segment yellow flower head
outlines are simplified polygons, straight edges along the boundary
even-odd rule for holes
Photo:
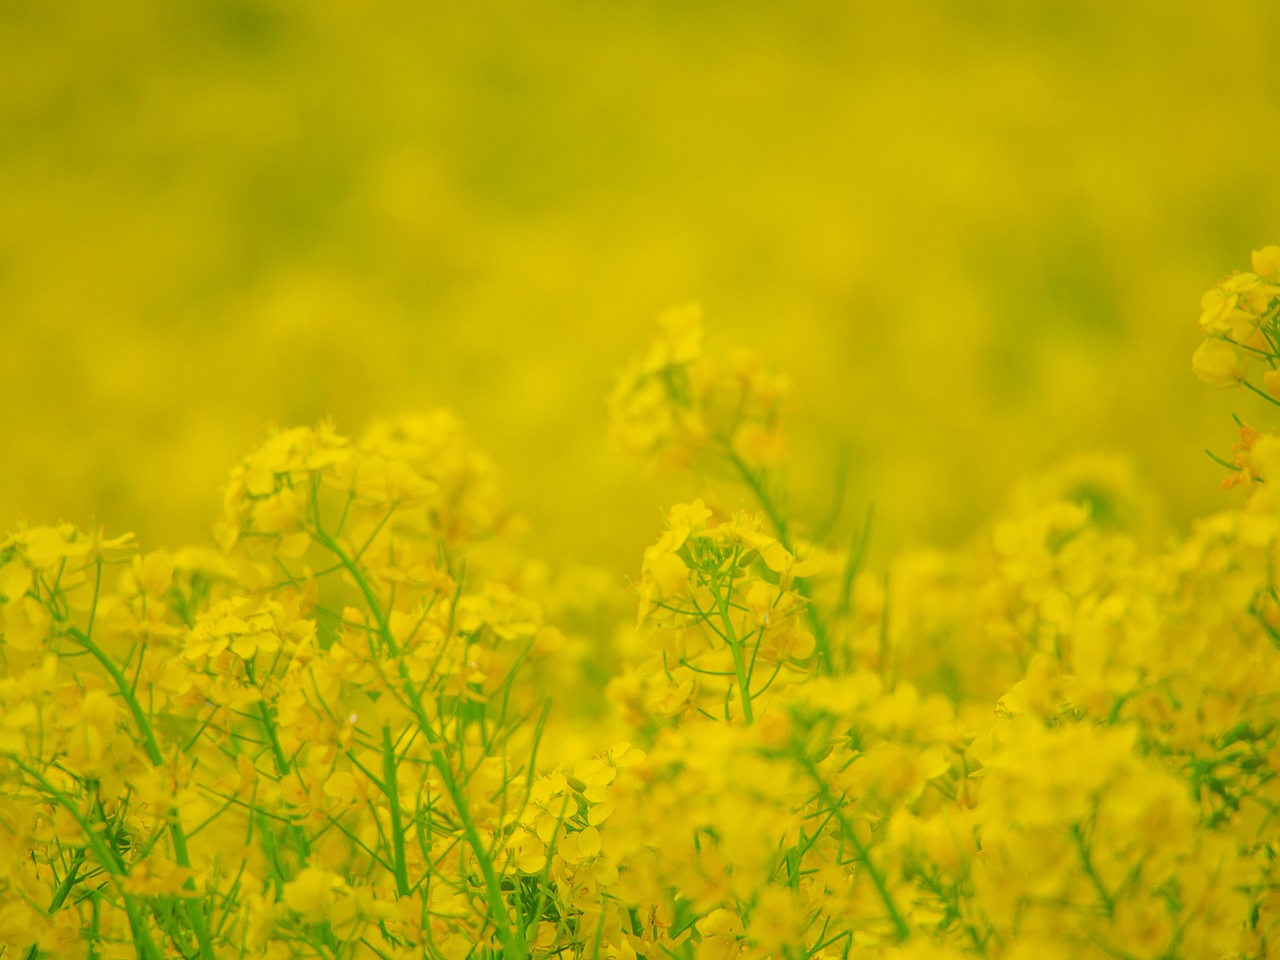
[[[1247,364],[1231,346],[1219,339],[1205,339],[1192,357],[1192,369],[1204,382],[1217,386],[1229,386],[1243,381],[1247,375]]]

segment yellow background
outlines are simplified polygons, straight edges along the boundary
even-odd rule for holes
[[[631,570],[660,525],[660,505],[698,492],[697,478],[652,479],[606,445],[604,395],[665,305],[702,300],[715,349],[746,343],[795,376],[797,508],[820,514],[840,445],[850,449],[850,501],[877,504],[880,551],[907,541],[949,542],[973,527],[1016,479],[1081,449],[1128,450],[1179,523],[1224,501],[1204,448],[1230,445],[1229,410],[1257,414],[1251,397],[1211,393],[1190,375],[1199,294],[1261,244],[1280,241],[1280,6],[1266,0],[1225,5],[1155,2],[666,2],[338,3],[292,2],[77,3],[21,0],[0,5],[0,321],[5,419],[0,518],[99,520],[160,547],[204,537],[229,463],[260,440],[265,422],[308,423],[330,413],[352,434],[376,416],[446,404],[495,458],[543,553]]]

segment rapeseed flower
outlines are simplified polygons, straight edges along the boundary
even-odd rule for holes
[[[1280,669],[1278,438],[1247,425],[1226,464],[1245,496],[1172,539],[1153,543],[1141,487],[1116,460],[1089,457],[1025,482],[1001,513],[959,548],[904,552],[881,571],[866,569],[861,544],[833,545],[786,510],[783,425],[787,381],[748,353],[710,357],[700,313],[686,308],[663,316],[657,339],[623,376],[612,410],[626,445],[649,460],[718,465],[741,482],[742,503],[708,497],[675,504],[640,560],[631,613],[615,608],[608,578],[557,578],[527,552],[491,464],[447,413],[383,422],[353,442],[329,424],[274,431],[233,469],[213,547],[150,551],[71,526],[23,527],[0,542],[0,945],[26,956],[122,953],[144,957],[409,958],[672,957],[681,960],[878,957],[885,960],[1266,956],[1275,948]],[[1243,355],[1274,367],[1280,249],[1267,246],[1203,300],[1197,372],[1214,382],[1250,385]],[[556,712],[593,683],[606,691],[592,723]],[[582,635],[619,639],[609,657],[593,663]]]

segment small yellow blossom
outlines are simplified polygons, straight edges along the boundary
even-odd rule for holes
[[[1247,364],[1231,346],[1221,340],[1207,338],[1193,354],[1192,364],[1193,370],[1201,379],[1210,384],[1220,386],[1228,386],[1242,381],[1247,376]]]
[[[317,923],[325,920],[332,908],[338,893],[346,888],[346,884],[338,875],[319,867],[306,867],[293,879],[285,884],[283,891],[284,902],[307,923]]]
[[[1267,245],[1258,250],[1252,252],[1251,259],[1251,265],[1253,273],[1263,280],[1271,279],[1280,274],[1280,246],[1274,245]]]

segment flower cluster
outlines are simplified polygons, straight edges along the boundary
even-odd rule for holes
[[[640,625],[652,627],[645,642],[654,655],[614,682],[614,696],[629,703],[632,722],[642,725],[650,718],[672,717],[689,710],[752,720],[754,701],[776,683],[808,674],[816,643],[804,619],[808,601],[795,587],[797,577],[811,576],[817,565],[812,558],[799,560],[773,536],[763,532],[764,516],[741,513],[722,523],[711,523],[711,511],[700,501],[673,507],[667,516],[668,530],[646,551],[638,591]]]
[[[1257,389],[1249,380],[1249,360],[1259,360],[1266,368],[1261,376],[1262,389],[1272,398],[1280,398],[1280,284],[1280,246],[1270,245],[1253,252],[1250,272],[1237,271],[1226,277],[1203,296],[1201,303],[1200,329],[1205,338],[1193,356],[1193,369],[1200,378],[1211,384],[1227,386],[1238,383]]]
[[[355,443],[326,426],[277,432],[233,470],[218,531],[219,547],[140,555],[126,537],[112,542],[70,527],[23,529],[0,544],[4,679],[0,683],[0,818],[8,835],[1,942],[10,951],[68,956],[125,950],[143,957],[466,957],[486,943],[510,956],[527,955],[533,939],[573,940],[585,923],[569,896],[568,848],[589,844],[603,799],[566,786],[549,832],[530,812],[545,806],[545,781],[535,774],[545,698],[530,675],[553,643],[538,601],[523,590],[527,563],[511,546],[514,524],[489,467],[447,414],[379,426]]]
[[[738,349],[722,359],[705,354],[702,312],[696,304],[670,309],[659,317],[659,337],[621,375],[609,399],[613,440],[624,450],[647,457],[656,465],[685,466],[702,455],[722,456],[741,468],[754,469],[777,465],[785,458],[786,448],[781,418],[790,392],[790,379],[769,370],[755,353]]]
[[[744,424],[776,431],[776,379],[739,376],[735,402],[702,357],[697,314],[675,312],[615,395],[615,423],[640,454],[712,452],[729,459],[753,503],[719,512],[700,499],[672,506],[633,586],[634,624],[618,622],[613,585],[583,571],[555,574],[526,554],[491,465],[447,413],[381,424],[352,441],[326,425],[277,431],[233,469],[214,546],[142,553],[133,541],[66,526],[21,526],[0,545],[0,956],[184,958],[726,960],[1007,960],[1200,957],[1261,960],[1280,945],[1280,505],[1268,480],[1280,441],[1248,430],[1236,455],[1251,495],[1154,548],[1146,493],[1116,457],[1084,457],[1023,485],[995,520],[957,549],[905,551],[879,572],[864,567],[865,528],[843,549],[798,538],[776,472],[741,439]],[[1275,334],[1272,247],[1207,305],[1207,329],[1263,352]],[[585,655],[589,641],[614,638],[620,641],[602,661]]]

